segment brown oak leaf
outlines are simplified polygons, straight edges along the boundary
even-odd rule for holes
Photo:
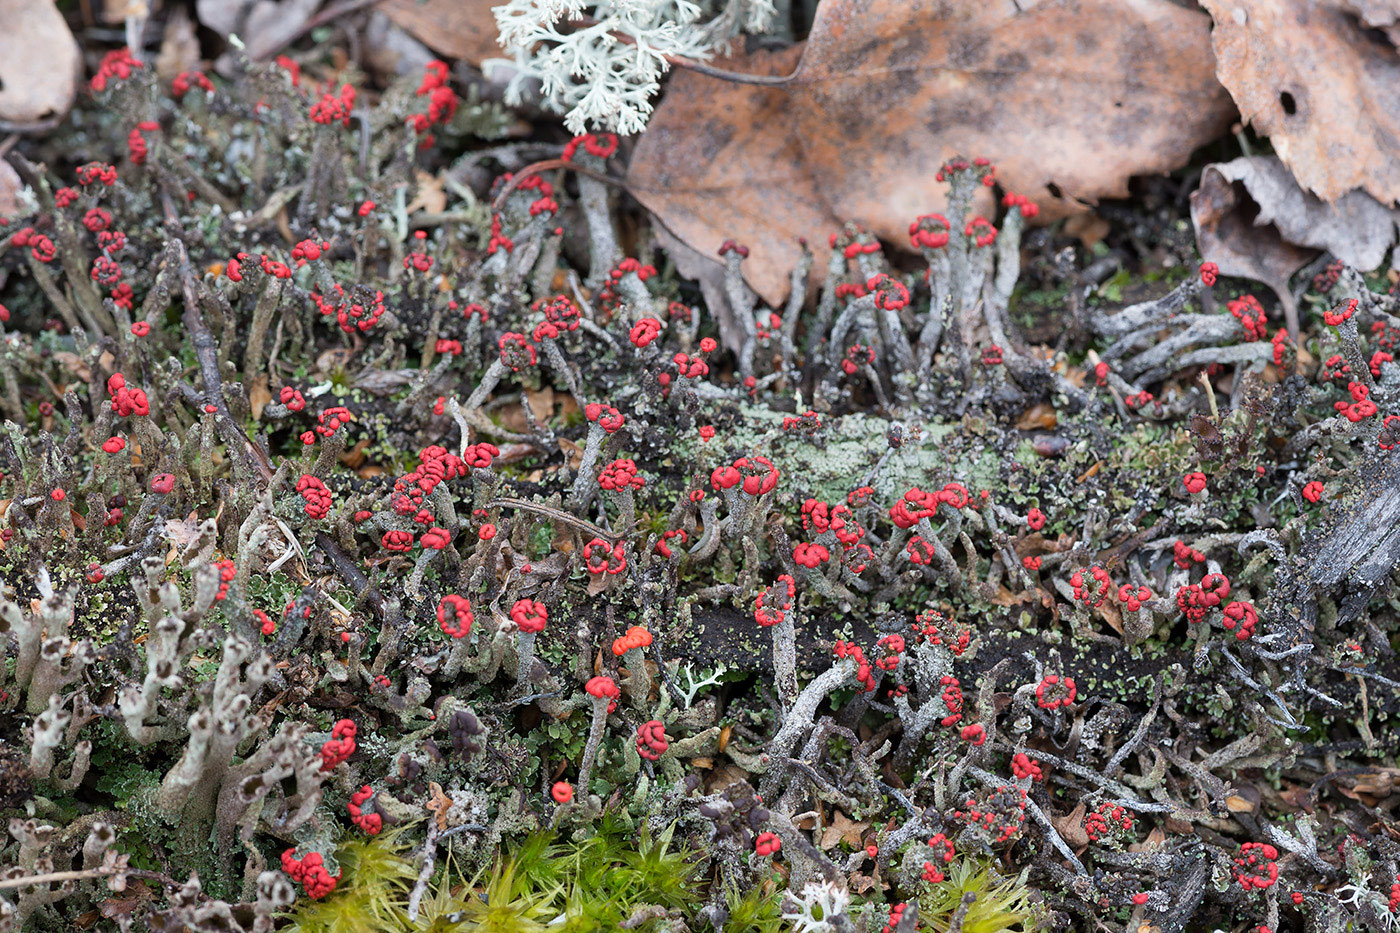
[[[1269,139],[1300,184],[1324,200],[1333,202],[1352,189],[1361,188],[1386,205],[1400,201],[1400,108],[1396,108],[1396,88],[1400,86],[1400,55],[1382,33],[1368,28],[1364,20],[1376,3],[1306,0],[1202,0],[1202,5],[1214,18],[1213,44],[1218,64],[1217,74],[1234,99],[1243,118]]]
[[[498,30],[492,8],[501,4],[499,0],[385,0],[376,7],[392,21],[437,53],[446,57],[465,60],[475,67],[488,58],[508,57],[498,43]]]
[[[1049,215],[1078,211],[1101,198],[1126,195],[1129,176],[1172,169],[1228,126],[1234,110],[1215,77],[1205,15],[1165,0],[1046,0],[1033,6],[1001,0],[823,0],[806,44],[727,60],[724,69],[792,78],[780,86],[737,84],[690,72],[677,73],[633,155],[627,185],[670,231],[709,257],[730,237],[754,251],[744,270],[750,284],[771,304],[785,296],[803,236],[821,253],[830,234],[851,219],[901,248],[914,217],[943,208],[946,188],[934,176],[951,155],[985,156],[998,165],[997,178],[1006,188],[1033,198]]]

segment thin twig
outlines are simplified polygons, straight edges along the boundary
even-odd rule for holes
[[[509,196],[529,177],[550,170],[565,168],[606,183],[625,188],[625,182],[620,179],[588,169],[573,162],[560,159],[549,159],[525,166],[515,173],[491,202],[492,211],[499,211]]]

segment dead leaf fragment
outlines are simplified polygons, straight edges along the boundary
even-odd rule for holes
[[[823,829],[819,843],[820,847],[825,850],[830,850],[843,841],[853,849],[861,847],[863,843],[863,835],[870,827],[870,821],[851,821],[841,810],[834,810],[831,822]]]
[[[1088,845],[1090,841],[1083,825],[1084,818],[1087,811],[1086,805],[1081,801],[1074,809],[1067,814],[1057,817],[1051,817],[1051,824],[1070,847],[1076,850],[1080,850]]]
[[[5,27],[0,33],[0,119],[22,124],[63,116],[71,106],[75,97],[81,64],[79,48],[64,19],[52,0],[0,0],[0,21]]]
[[[1326,201],[1335,201],[1352,189],[1364,189],[1386,205],[1400,199],[1400,108],[1396,108],[1396,87],[1400,85],[1400,59],[1393,44],[1373,37],[1352,10],[1359,7],[1382,7],[1379,2],[1299,0],[1202,0],[1202,5],[1216,19],[1212,39],[1220,82],[1228,89],[1244,119],[1269,140],[1302,186]],[[1386,3],[1393,23],[1395,5]]]
[[[417,187],[414,196],[405,209],[407,214],[412,214],[420,210],[430,213],[440,213],[445,210],[447,201],[445,185],[442,179],[419,169],[416,173]]]
[[[1252,279],[1266,284],[1284,305],[1290,321],[1295,319],[1294,301],[1288,285],[1291,275],[1316,256],[1316,252],[1287,242],[1276,227],[1270,225],[1256,226],[1252,220],[1253,206],[1243,184],[1236,184],[1214,164],[1204,171],[1199,187],[1190,197],[1192,220],[1203,259],[1216,263],[1222,274]]]
[[[1172,169],[1229,125],[1233,108],[1215,78],[1206,16],[1165,0],[1047,0],[1027,9],[975,0],[823,0],[805,46],[730,59],[723,68],[758,74],[794,74],[782,87],[739,85],[689,72],[677,74],[633,154],[628,186],[668,229],[708,258],[730,237],[751,247],[754,259],[744,267],[749,282],[771,304],[785,296],[803,237],[824,253],[829,233],[853,219],[892,243],[904,245],[911,219],[944,206],[945,186],[934,178],[941,163],[956,154],[991,158],[1005,187],[1033,198],[1049,214],[1064,215],[1104,197],[1126,195],[1129,176]]]
[[[1279,251],[1280,240],[1285,248],[1269,266],[1280,269],[1312,255],[1308,248],[1325,250],[1348,265],[1367,272],[1380,267],[1395,240],[1400,211],[1388,208],[1363,191],[1350,191],[1330,205],[1302,189],[1282,161],[1273,156],[1239,158],[1227,163],[1209,165],[1203,170],[1200,199],[1202,220],[1213,224],[1203,238],[1197,218],[1197,194],[1192,193],[1193,223],[1197,224],[1203,255],[1229,273],[1221,259],[1237,264],[1235,257],[1270,250]],[[1238,217],[1220,217],[1219,212],[1225,185],[1232,185],[1234,190],[1222,200],[1233,201]],[[1205,254],[1207,244],[1219,257]]]
[[[435,782],[429,782],[430,798],[424,808],[433,813],[439,830],[445,829],[447,816],[453,805],[452,799],[444,793],[440,785]]]
[[[200,61],[200,48],[194,25],[184,7],[178,6],[173,8],[166,24],[161,46],[155,62],[157,73],[162,80],[168,82],[181,72],[197,68]]]
[[[376,7],[392,21],[443,57],[465,60],[477,67],[487,58],[499,58],[505,55],[498,41],[498,31],[492,8],[501,4],[499,0],[386,0]]]

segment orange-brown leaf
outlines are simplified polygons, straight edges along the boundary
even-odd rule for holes
[[[1400,151],[1394,143],[1400,136],[1400,111],[1394,106],[1396,86],[1400,86],[1400,59],[1392,43],[1374,40],[1352,11],[1354,3],[1297,0],[1202,0],[1202,6],[1215,17],[1213,40],[1219,78],[1233,97],[1243,118],[1266,136],[1302,186],[1326,201],[1335,201],[1351,189],[1362,188],[1386,205],[1400,200]]]
[[[628,186],[671,232],[709,256],[731,237],[753,250],[745,271],[751,283],[770,303],[782,299],[799,256],[799,236],[821,251],[842,221],[854,220],[900,247],[907,243],[908,224],[918,215],[943,208],[946,187],[934,179],[940,164],[954,154],[986,156],[996,163],[1002,184],[1037,201],[1047,212],[1064,215],[1100,198],[1125,195],[1130,175],[1172,169],[1227,126],[1234,110],[1215,77],[1206,16],[1165,0],[1047,0],[1023,11],[1007,0],[823,0],[806,46],[728,60],[728,70],[794,76],[780,87],[733,84],[690,72],[677,74],[632,157]]]

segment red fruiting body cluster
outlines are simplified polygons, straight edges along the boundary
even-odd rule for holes
[[[536,365],[537,360],[536,349],[527,336],[517,332],[506,332],[498,340],[499,358],[502,365],[513,372],[518,372],[527,367]]]
[[[374,797],[375,793],[370,785],[364,785],[360,790],[352,794],[347,809],[354,824],[369,835],[376,835],[382,830],[382,818],[377,812],[365,812],[364,804]]]
[[[739,484],[744,493],[755,497],[769,492],[775,488],[780,477],[780,473],[768,458],[761,456],[737,458],[731,466],[718,468],[712,472],[711,483],[714,489],[719,490],[730,489]]]
[[[828,550],[820,544],[803,542],[795,546],[793,553],[793,559],[798,565],[813,569],[826,562],[830,556]]]
[[[1223,574],[1212,573],[1205,575],[1199,584],[1192,584],[1179,588],[1177,595],[1178,609],[1186,616],[1190,624],[1199,624],[1203,623],[1209,610],[1219,606],[1230,593],[1230,581]]]
[[[1227,630],[1233,631],[1238,640],[1246,640],[1252,636],[1258,624],[1257,612],[1252,603],[1241,601],[1234,601],[1224,606],[1222,624]]]
[[[118,176],[116,168],[110,164],[94,161],[80,166],[76,171],[76,176],[81,185],[85,186],[98,183],[108,186],[115,185]]]
[[[309,474],[303,474],[299,479],[295,488],[305,501],[304,511],[309,516],[315,519],[325,518],[332,506],[332,497],[323,482],[318,478]]]
[[[1040,764],[1023,753],[1016,753],[1012,759],[1012,766],[1013,774],[1019,779],[1029,778],[1033,781],[1043,780],[1043,774]]]
[[[113,436],[102,444],[102,449],[110,454],[118,453],[126,448],[126,441],[122,438],[118,436]]]
[[[148,156],[147,142],[143,134],[159,131],[159,124],[154,121],[142,121],[129,132],[127,141],[130,161],[136,165],[143,164]]]
[[[939,833],[928,839],[927,844],[934,851],[932,856],[945,864],[951,862],[956,855],[953,843],[943,833]],[[923,866],[922,879],[929,883],[937,883],[943,881],[945,877],[939,865],[932,861],[924,861]]]
[[[230,585],[237,573],[234,561],[230,559],[215,562],[214,566],[218,568],[220,576],[219,585],[215,597],[216,602],[226,599]]]
[[[1029,510],[1027,517],[1027,524],[1030,529],[1038,531],[1042,529],[1046,523],[1047,519],[1046,515],[1039,508],[1033,508]]]
[[[629,338],[632,344],[639,348],[645,347],[657,339],[662,329],[661,322],[654,318],[644,317],[632,326],[629,332]]]
[[[755,851],[758,856],[763,857],[768,857],[778,852],[781,848],[781,841],[775,833],[771,832],[763,832],[758,835],[755,842]]]
[[[985,728],[980,724],[975,723],[964,726],[961,730],[960,735],[962,739],[975,746],[981,746],[985,741],[986,737]]]
[[[890,518],[897,527],[904,529],[911,528],[923,519],[934,517],[939,504],[946,504],[955,509],[965,508],[970,503],[970,494],[961,484],[949,482],[939,492],[926,492],[916,487],[910,489],[889,511]]]
[[[865,657],[862,649],[853,643],[838,640],[834,646],[834,656],[843,659],[848,658],[854,661],[857,666],[856,679],[863,685],[866,692],[873,692],[877,687],[872,673],[871,666]]]
[[[654,546],[655,551],[664,558],[669,559],[672,555],[672,550],[666,542],[675,537],[679,537],[682,545],[686,544],[688,540],[687,532],[683,529],[674,529],[664,532]]]
[[[652,761],[657,761],[664,752],[668,749],[669,745],[665,737],[665,726],[660,720],[651,720],[639,726],[637,733],[636,744],[638,752],[642,757]]]
[[[876,666],[885,671],[892,671],[897,667],[906,648],[905,638],[898,634],[889,634],[878,639],[877,646],[886,653],[876,661]]]
[[[1302,492],[1302,496],[1310,502],[1317,503],[1321,498],[1325,489],[1324,484],[1319,481],[1312,481],[1304,485]]]
[[[112,408],[122,417],[133,415],[151,415],[151,406],[146,397],[146,393],[139,389],[126,387],[126,379],[121,373],[113,373],[106,383],[106,390],[112,397]]]
[[[943,645],[955,656],[960,657],[970,645],[971,633],[969,629],[963,629],[954,637],[945,638],[943,627],[949,620],[936,610],[928,609],[919,613],[911,624],[917,642],[920,638],[930,645]]]
[[[848,346],[844,358],[841,363],[842,370],[848,375],[854,375],[860,367],[873,364],[875,360],[875,353],[871,347],[860,344],[853,344]]]
[[[1357,299],[1349,299],[1342,305],[1332,310],[1324,312],[1324,322],[1330,326],[1339,326],[1351,318],[1356,311],[1359,303]]]
[[[965,227],[964,235],[971,239],[976,247],[986,247],[994,243],[998,233],[997,229],[987,218],[978,216],[971,219]]]
[[[610,491],[622,491],[628,489],[642,489],[645,485],[645,479],[638,475],[635,461],[628,459],[618,459],[609,464],[601,471],[598,482],[601,488]]]
[[[107,52],[100,61],[99,66],[90,83],[91,90],[98,93],[105,91],[110,80],[127,80],[133,71],[143,67],[142,63],[134,57],[130,49],[124,46],[123,48]]]
[[[1249,842],[1241,845],[1239,854],[1234,859],[1233,873],[1236,881],[1245,891],[1265,889],[1273,885],[1278,879],[1278,868],[1275,862],[1278,857],[1278,851],[1274,846],[1264,843]]]
[[[1207,485],[1207,478],[1204,473],[1198,472],[1191,472],[1183,475],[1183,483],[1188,492],[1192,494],[1196,494],[1204,491]]]
[[[815,437],[822,427],[820,416],[813,410],[808,410],[800,415],[794,416],[783,416],[782,427],[784,431],[795,433],[799,432],[810,437]]]
[[[595,575],[607,574],[615,576],[627,568],[626,549],[626,542],[620,541],[615,544],[610,544],[602,538],[594,538],[584,546],[583,555],[588,572]]]
[[[618,150],[618,138],[616,134],[610,133],[590,133],[575,137],[564,147],[560,160],[571,163],[581,145],[587,153],[605,159],[611,156]]]
[[[457,94],[447,85],[448,75],[448,66],[440,60],[432,60],[425,65],[424,76],[416,93],[429,98],[427,112],[412,115],[407,122],[418,134],[423,135],[420,146],[430,146],[434,138],[427,132],[432,125],[448,123],[456,113],[459,102]]]
[[[13,234],[11,238],[11,244],[20,247],[29,246],[34,259],[42,263],[51,263],[56,256],[56,247],[50,237],[36,233],[32,227],[25,227]]]
[[[437,618],[442,631],[454,639],[461,639],[468,635],[474,618],[469,599],[456,594],[448,594],[441,599],[437,608]]]
[[[1356,423],[1376,414],[1378,409],[1374,402],[1369,399],[1369,390],[1367,386],[1356,382],[1350,382],[1348,386],[1348,391],[1352,399],[1350,403],[1344,401],[1334,402],[1334,408],[1350,421]]]
[[[649,647],[653,642],[653,636],[644,626],[630,626],[624,635],[614,640],[612,644],[612,651],[616,657],[621,657],[631,650]]]
[[[590,403],[585,406],[585,416],[588,421],[595,423],[607,433],[612,434],[623,426],[625,419],[618,409],[598,403]]]
[[[371,298],[368,289],[357,290],[357,297],[353,300],[346,300],[343,286],[336,284],[336,300],[328,299],[318,292],[311,292],[310,297],[322,315],[336,318],[338,326],[346,333],[362,332],[367,331],[375,325],[386,311],[382,291],[374,291]]]
[[[789,575],[784,574],[778,577],[776,583],[760,592],[756,600],[754,617],[758,625],[767,627],[783,622],[786,612],[790,610],[795,596],[795,580]],[[774,599],[774,587],[785,587],[778,592],[781,594],[776,606],[769,605],[769,601]]]
[[[544,604],[527,598],[522,598],[515,603],[510,611],[509,616],[521,632],[535,634],[543,631],[548,620],[548,613]]]
[[[556,803],[563,804],[570,802],[573,797],[573,788],[568,782],[560,781],[554,784],[551,789],[551,796]]]
[[[1186,545],[1184,541],[1178,539],[1173,546],[1173,553],[1175,565],[1180,569],[1187,570],[1195,563],[1204,562],[1205,558],[1204,554]]]
[[[903,902],[892,905],[889,911],[886,923],[882,928],[881,933],[894,933],[900,927],[907,904]]]
[[[302,884],[308,896],[312,899],[319,899],[332,892],[340,879],[342,872],[331,877],[325,869],[322,854],[315,852],[308,853],[301,861],[294,857],[295,849],[286,849],[281,856],[282,870],[295,880]]]
[[[605,313],[605,319],[609,319],[621,305],[623,300],[617,289],[618,285],[627,274],[635,274],[639,281],[643,282],[657,274],[657,269],[651,265],[645,265],[635,258],[626,257],[622,259],[610,272],[598,294],[599,305]]]
[[[1092,608],[1099,608],[1104,602],[1112,589],[1112,582],[1107,570],[1097,565],[1089,568],[1089,575],[1094,583],[1098,583],[1098,592],[1094,591],[1093,584],[1086,580],[1082,571],[1075,571],[1070,578],[1070,583],[1073,589],[1074,598]]]
[[[1199,271],[1201,282],[1207,287],[1211,287],[1216,283],[1219,272],[1219,268],[1217,264],[1213,262],[1204,262],[1200,267]]]
[[[1028,793],[1013,785],[1002,785],[986,792],[983,800],[971,796],[963,803],[963,809],[954,811],[954,817],[986,832],[994,845],[1007,841],[1019,830],[1024,822]]]
[[[1142,604],[1152,599],[1153,595],[1151,590],[1145,586],[1139,586],[1135,588],[1130,584],[1123,584],[1118,591],[1118,600],[1130,611],[1137,611],[1141,609]]]
[[[164,473],[156,474],[151,478],[150,485],[151,491],[160,494],[168,494],[173,490],[175,482],[174,474]]]
[[[209,78],[200,71],[183,71],[177,74],[172,83],[172,94],[178,101],[193,87],[198,87],[207,94],[212,95],[215,89]]]
[[[276,621],[261,609],[255,609],[253,612],[260,625],[260,633],[266,636],[274,634],[276,630]]]
[[[1145,406],[1154,401],[1154,397],[1151,392],[1144,391],[1136,393],[1130,394],[1126,396],[1124,401],[1128,408],[1135,409]]]
[[[1090,841],[1096,843],[1112,842],[1120,843],[1131,837],[1135,829],[1134,815],[1130,810],[1109,801],[1104,801],[1094,810],[1086,814],[1083,821],[1083,828]]]
[[[1002,199],[1002,204],[1009,209],[1018,209],[1024,218],[1029,219],[1035,218],[1039,212],[1039,207],[1026,196],[1008,192]]]
[[[1253,294],[1247,294],[1227,302],[1227,308],[1234,317],[1239,320],[1249,340],[1264,340],[1267,333],[1267,320],[1263,306]]]
[[[1042,678],[1035,690],[1036,703],[1041,709],[1052,710],[1070,706],[1074,701],[1077,695],[1077,690],[1075,682],[1070,676],[1063,677],[1053,674],[1049,674]]]
[[[1000,346],[993,344],[983,350],[982,361],[983,365],[988,367],[1002,365],[1004,361],[1003,352]]]
[[[349,84],[343,84],[337,94],[327,91],[318,102],[311,107],[309,115],[313,122],[324,125],[329,125],[338,121],[348,127],[356,96],[356,90]]]
[[[585,685],[585,691],[596,699],[607,699],[611,701],[607,710],[610,714],[616,706],[615,702],[620,696],[620,690],[614,681],[609,677],[600,675],[590,678]]]
[[[911,245],[917,248],[935,249],[948,245],[951,226],[947,218],[940,214],[928,214],[917,217],[910,225],[909,234]]]
[[[356,750],[355,738],[357,730],[356,724],[351,719],[340,719],[333,726],[330,739],[323,744],[320,753],[322,760],[321,770],[329,771],[349,758]]]

